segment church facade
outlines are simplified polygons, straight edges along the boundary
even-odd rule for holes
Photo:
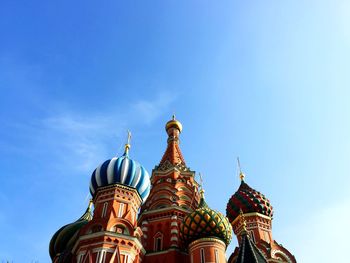
[[[203,188],[195,179],[195,172],[188,167],[180,150],[179,139],[183,125],[174,117],[166,123],[167,147],[161,161],[153,170],[151,177],[142,165],[129,157],[130,142],[126,143],[124,155],[106,161],[97,167],[92,174],[90,185],[91,201],[85,213],[76,221],[60,228],[53,236],[50,242],[49,251],[52,262],[97,263],[159,263],[163,262],[170,263],[221,263],[288,262],[293,263],[297,260],[288,250],[274,240],[272,236],[272,225],[273,209],[269,201],[264,195],[250,187],[244,180],[244,173],[240,173],[241,183],[238,189],[228,201],[225,215],[210,208],[206,202]],[[239,245],[227,259],[226,250],[234,233]]]

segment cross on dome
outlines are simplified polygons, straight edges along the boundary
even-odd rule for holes
[[[239,176],[242,182],[243,180],[244,182],[245,175],[242,171],[241,168],[240,161],[239,157],[237,157],[237,161],[239,170]]]
[[[129,152],[130,147],[131,149],[131,143],[130,145],[131,139],[131,133],[128,129],[127,134],[127,143],[125,144],[125,148],[124,155],[125,155],[127,156]]]

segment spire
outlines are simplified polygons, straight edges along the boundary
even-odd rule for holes
[[[171,120],[167,122],[165,128],[168,135],[168,137],[167,144],[168,142],[167,148],[160,162],[159,166],[161,166],[167,162],[169,162],[172,166],[179,165],[186,166],[185,161],[182,155],[179,145],[179,134],[181,133],[182,129],[182,124],[177,120],[176,119],[175,115],[173,115]]]
[[[240,243],[239,248],[238,256],[235,262],[246,263],[268,263],[268,262],[264,255],[252,240],[250,239],[248,234],[244,234],[246,235],[243,235]]]
[[[128,129],[127,134],[127,143],[125,145],[124,152],[124,156],[128,156],[129,150],[131,147],[130,143],[131,139],[131,133]]]
[[[242,172],[241,167],[239,157],[237,157],[237,161],[239,170],[239,176],[242,182],[243,180],[244,182],[245,174]]]

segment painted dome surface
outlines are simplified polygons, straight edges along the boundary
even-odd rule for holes
[[[70,224],[68,224],[62,227],[55,233],[51,239],[49,247],[49,251],[51,259],[53,260],[55,256],[59,254],[62,255],[66,254],[71,247],[75,242],[78,236],[78,231],[92,219],[91,206],[91,202],[89,206],[83,215],[76,221]]]
[[[272,218],[273,216],[273,208],[270,203],[270,202],[264,195],[257,191],[253,189],[247,184],[242,180],[239,188],[233,196],[230,199],[227,205],[226,214],[231,223],[233,221],[238,217],[240,213],[240,209],[242,209],[243,213],[249,213],[256,212],[268,216]]]
[[[148,172],[137,162],[129,158],[126,153],[120,157],[115,157],[111,159],[106,161],[94,170],[91,177],[90,188],[91,195],[94,196],[98,188],[101,187],[118,183],[124,185],[135,188],[138,192],[144,202],[148,196],[150,191],[150,180]]]
[[[221,213],[214,210],[210,209],[202,197],[199,208],[185,217],[183,222],[181,226],[180,235],[183,241],[187,244],[198,239],[206,237],[215,237],[223,241],[228,245],[230,243],[232,236],[232,228],[227,218]]]

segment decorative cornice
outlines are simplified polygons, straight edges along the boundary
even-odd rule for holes
[[[137,237],[134,237],[126,235],[108,231],[101,231],[99,232],[93,233],[84,235],[79,237],[79,238],[76,242],[72,250],[72,252],[74,252],[81,241],[85,241],[87,240],[96,238],[101,237],[106,237],[106,236],[114,238],[123,239],[134,242],[137,248],[141,250],[144,255],[146,251],[141,243],[138,239]],[[111,242],[111,244],[114,244],[114,242]]]
[[[107,190],[111,190],[117,188],[126,190],[134,193],[137,200],[141,205],[142,200],[141,197],[136,189],[132,187],[116,183],[117,184],[112,184],[107,186],[101,187],[99,187],[95,195],[94,200],[95,202],[99,196],[104,195],[103,191]]]
[[[201,238],[191,242],[189,245],[189,249],[190,249],[198,244],[208,242],[213,242],[218,243],[225,247],[226,247],[226,245],[223,241],[216,237],[204,237],[206,238]]]
[[[167,254],[168,252],[175,251],[185,255],[187,255],[189,254],[177,248],[172,247],[166,250],[154,252],[149,252],[144,255],[147,256],[154,256],[158,255]]]
[[[169,160],[165,160],[164,163],[161,164],[157,166],[156,165],[153,171],[166,172],[173,170],[175,170],[179,172],[186,172],[190,171],[190,168],[188,167],[183,163],[178,163],[172,164]]]
[[[144,219],[142,218],[147,218],[148,222],[151,218],[153,220],[159,218],[163,218],[172,215],[182,216],[183,217],[189,213],[190,211],[187,210],[180,207],[174,206],[173,207],[169,207],[153,210],[148,211],[144,211],[139,217],[138,222],[142,222]]]
[[[245,218],[246,217],[255,216],[261,217],[265,219],[272,220],[272,218],[270,217],[257,212],[253,212],[251,213],[244,213]],[[240,220],[240,217],[238,217],[233,221],[231,223],[232,227],[235,223],[236,225],[236,222]]]

